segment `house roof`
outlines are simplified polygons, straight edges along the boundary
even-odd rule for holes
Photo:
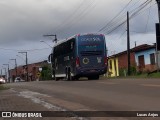
[[[150,49],[155,48],[156,48],[156,44],[152,45],[144,44],[137,46],[131,49],[130,50],[131,53],[138,52]],[[123,51],[116,54],[112,55],[107,58],[110,58],[117,57],[124,54],[127,54],[127,50],[125,51]]]
[[[153,45],[143,44],[141,45],[140,45],[136,47],[132,48],[133,53],[134,52],[138,52],[150,49],[155,48],[156,48],[156,44]]]

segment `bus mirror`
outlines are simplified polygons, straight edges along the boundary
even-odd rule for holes
[[[51,53],[48,57],[48,61],[51,62]]]

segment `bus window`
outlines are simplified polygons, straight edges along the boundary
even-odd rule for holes
[[[80,36],[79,39],[79,44],[78,48],[79,54],[83,56],[88,55],[103,55],[104,53],[104,49],[105,49],[104,47],[105,41],[103,37],[104,36],[98,35],[93,35],[95,36],[91,35],[87,35],[83,36]]]

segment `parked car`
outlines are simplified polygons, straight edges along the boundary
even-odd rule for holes
[[[21,77],[16,77],[15,80],[15,82],[24,82],[26,81],[20,78]]]
[[[2,84],[6,83],[5,79],[2,77],[0,77],[0,84]]]

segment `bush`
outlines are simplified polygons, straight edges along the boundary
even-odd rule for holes
[[[41,79],[44,80],[51,80],[52,79],[51,68],[49,66],[45,66],[43,67],[42,68],[41,75]]]
[[[126,76],[127,74],[127,69],[123,68],[122,68],[120,69],[119,70],[119,76]]]
[[[127,76],[128,72],[129,71],[125,68],[121,68],[120,70],[119,68],[119,76]],[[136,67],[132,66],[130,68],[131,75],[136,75],[137,73]]]

